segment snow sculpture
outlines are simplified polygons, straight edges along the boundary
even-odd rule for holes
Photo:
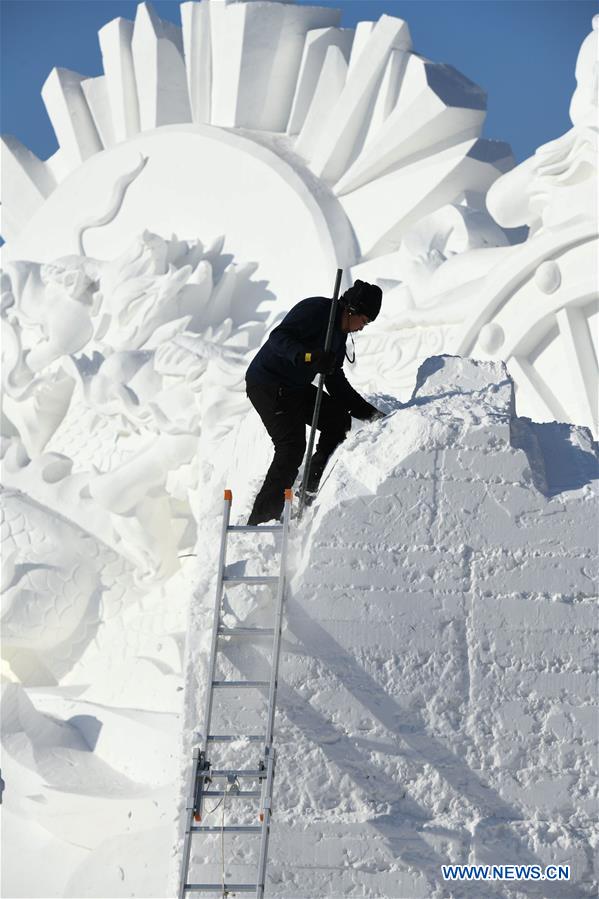
[[[253,267],[231,264],[220,252],[221,241],[205,250],[199,242],[166,241],[148,233],[111,264],[72,255],[58,264],[9,263],[3,277],[3,303],[5,310],[4,409],[9,433],[5,436],[5,484],[69,518],[137,567],[137,579],[162,581],[179,568],[177,553],[194,539],[192,531],[182,537],[193,521],[185,501],[194,481],[191,471],[179,485],[176,473],[196,456],[200,435],[210,444],[226,433],[245,404],[241,392],[247,355],[260,344],[265,328],[251,313],[252,293],[256,304],[268,296],[262,284],[250,281]],[[34,602],[54,604],[50,593]],[[88,590],[83,590],[84,603],[89,602]]]
[[[501,234],[469,210],[469,198],[428,215],[404,235],[398,252],[357,265],[352,271],[357,277],[382,276],[388,287],[387,302],[395,299],[397,312],[390,321],[380,321],[364,338],[363,361],[357,372],[363,383],[375,390],[375,359],[384,351],[389,388],[410,393],[414,369],[421,355],[446,349],[464,355],[505,360],[516,385],[516,401],[519,412],[543,421],[559,420],[586,424],[598,435],[597,356],[595,351],[598,288],[597,261],[597,37],[599,17],[594,17],[592,33],[583,41],[576,68],[577,87],[570,107],[573,128],[563,136],[538,150],[535,156],[495,180],[487,195],[487,207],[501,227],[529,226],[529,239],[519,246],[501,246]]]
[[[102,149],[103,145],[97,130],[92,112],[82,88],[84,81],[83,76],[65,69],[59,68],[52,70],[42,89],[42,96],[62,152],[62,157],[69,160],[69,165],[75,167]]]
[[[596,221],[597,211],[593,196],[592,184],[597,168],[597,126],[599,71],[596,46],[599,27],[599,16],[594,16],[593,29],[582,44],[577,61],[575,73],[577,85],[570,104],[570,117],[574,127],[560,138],[538,149],[535,155],[498,180],[489,193],[486,203],[495,220],[506,227],[528,226],[532,235],[543,229],[555,229],[574,221]]]
[[[599,247],[596,197],[597,191],[599,64],[597,57],[599,16],[594,16],[592,33],[583,41],[576,67],[577,86],[569,109],[573,128],[560,138],[540,148],[533,157],[497,181],[489,191],[488,207],[500,225],[525,224],[531,229],[528,242],[503,261],[501,275],[508,288],[496,289],[498,272],[492,272],[483,310],[465,325],[457,349],[467,354],[505,358],[517,384],[517,406],[523,414],[534,414],[541,419],[584,423],[599,435],[598,370],[596,350],[599,280],[596,263]],[[499,324],[505,336],[501,344],[489,351],[476,343],[476,328],[484,322]]]
[[[297,297],[324,292],[337,265],[387,288],[389,313],[365,345],[356,374],[363,386],[373,385],[379,349],[387,348],[386,389],[409,395],[419,360],[442,349],[506,359],[516,382],[518,408],[537,417],[583,422],[596,429],[595,369],[588,324],[595,308],[583,298],[594,293],[593,277],[571,297],[567,285],[555,290],[554,303],[523,322],[518,310],[532,299],[513,284],[509,299],[496,297],[504,282],[528,284],[530,268],[561,257],[572,228],[594,227],[593,187],[596,176],[596,78],[592,36],[586,41],[577,66],[577,89],[570,108],[574,129],[515,169],[507,145],[480,139],[485,107],[485,93],[449,66],[436,64],[414,53],[407,23],[389,16],[348,29],[339,28],[339,11],[284,3],[228,3],[206,0],[182,4],[182,29],[160,21],[149,4],[140,3],[134,23],[117,18],[99,32],[106,75],[92,80],[62,69],[53,70],[42,93],[60,143],[58,153],[43,163],[12,138],[5,139],[5,258],[49,261],[76,250],[69,235],[81,230],[81,208],[94,215],[97,227],[87,251],[97,258],[110,258],[146,228],[162,235],[225,235],[225,252],[258,262],[258,276],[267,280],[276,299],[268,311],[272,318],[288,308]],[[104,199],[140,155],[150,162],[112,217],[103,210]],[[487,329],[502,308],[511,321],[502,344],[488,351]],[[502,229],[529,225],[529,242],[508,253],[510,240]],[[572,263],[575,270],[591,271],[593,249]],[[499,227],[493,223],[484,207],[486,191]],[[63,228],[50,227],[59,217]]]
[[[141,4],[131,42],[131,48],[139,108],[140,130],[148,130],[163,125],[191,121],[191,112],[186,86],[186,73],[184,61],[181,29],[174,25],[162,22],[149,5]]]
[[[43,95],[62,146],[45,164],[10,137],[5,142],[7,181],[5,204],[6,258],[50,261],[75,249],[68,235],[81,229],[81,207],[93,211],[98,226],[87,251],[106,259],[147,227],[157,233],[196,233],[209,234],[225,233],[226,251],[258,262],[259,276],[268,280],[276,299],[271,316],[285,310],[297,296],[321,293],[337,264],[387,287],[390,315],[379,323],[375,342],[365,340],[357,375],[363,385],[373,384],[377,352],[387,347],[387,389],[410,393],[419,359],[441,349],[487,355],[486,329],[503,305],[512,322],[506,341],[490,353],[506,360],[516,381],[519,408],[539,418],[581,421],[596,429],[595,376],[587,324],[593,308],[580,298],[595,292],[593,281],[564,301],[569,311],[557,317],[566,287],[553,298],[559,307],[524,322],[517,310],[531,299],[514,286],[509,301],[495,298],[502,281],[528,282],[529,256],[539,265],[560,255],[567,228],[595,224],[592,185],[596,176],[593,37],[587,38],[577,66],[577,90],[571,107],[574,129],[513,171],[508,146],[479,138],[486,104],[483,92],[450,67],[438,65],[413,53],[407,23],[384,15],[378,23],[361,23],[356,32],[338,27],[339,12],[290,4],[201,2],[182,4],[182,31],[162,23],[148,5],[141,4],[134,24],[118,18],[99,33],[106,76],[90,80],[64,70],[52,72]],[[112,218],[103,214],[104,198],[133,163],[127,147],[151,161]],[[509,238],[487,215],[484,197],[490,187],[489,207],[502,227],[530,226],[529,242],[509,252]],[[246,199],[258,193],[263,214],[257,217]],[[59,216],[65,225],[48,240],[49,223]],[[573,267],[591,272],[589,253]],[[172,158],[178,158],[182,177],[172,171]],[[82,162],[97,164],[91,179]],[[249,164],[249,158],[259,159],[259,172]],[[63,180],[76,169],[82,178]]]
[[[8,235],[16,233],[23,223],[28,220],[56,187],[56,180],[49,166],[40,160],[14,137],[7,136],[2,138],[2,165],[3,177],[2,182],[3,208],[3,233]]]
[[[115,142],[118,143],[131,137],[139,131],[139,111],[135,83],[135,73],[131,48],[133,32],[133,23],[123,18],[117,18],[101,28],[98,35],[102,56],[106,82],[106,90],[110,106],[112,125]]]
[[[161,22],[148,4],[140,4],[134,22],[116,18],[99,32],[105,74],[96,79],[54,68],[41,92],[61,146],[44,162],[11,137],[3,138],[4,270],[2,281],[4,410],[2,426],[6,584],[3,618],[6,689],[9,827],[19,845],[8,880],[20,883],[27,868],[31,894],[79,895],[88,883],[107,884],[106,895],[123,890],[163,895],[176,767],[166,747],[176,745],[183,635],[197,522],[202,552],[209,543],[213,504],[226,471],[244,508],[268,459],[268,443],[244,412],[243,377],[246,363],[273,323],[298,297],[325,292],[337,266],[380,283],[387,293],[380,328],[362,336],[354,380],[373,391],[411,391],[419,359],[455,346],[475,355],[505,356],[516,376],[518,403],[537,410],[542,396],[550,416],[590,422],[589,371],[594,371],[585,320],[593,286],[576,282],[594,248],[591,222],[557,217],[596,173],[588,152],[593,102],[587,40],[573,107],[574,135],[531,174],[531,215],[514,212],[509,146],[481,139],[485,94],[450,67],[437,65],[413,52],[407,23],[392,17],[340,29],[338,11],[290,3],[201,1],[182,4],[182,29]],[[567,390],[556,405],[537,384],[564,371],[548,340],[559,325],[584,405],[578,408]],[[503,228],[541,221],[528,243],[512,248]],[[498,225],[485,210],[484,194],[501,175],[493,206]],[[158,867],[137,849],[155,846]],[[65,858],[61,871],[40,861]],[[543,331],[542,350],[531,343]],[[39,828],[31,835],[32,808]]]

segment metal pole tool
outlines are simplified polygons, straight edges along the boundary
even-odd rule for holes
[[[298,518],[301,518],[303,511],[310,472],[312,456],[324,385],[325,373],[320,373],[318,381],[317,394],[314,410],[302,481],[300,489],[299,500]],[[336,277],[324,347],[325,353],[330,350],[335,319],[343,270],[338,268]]]

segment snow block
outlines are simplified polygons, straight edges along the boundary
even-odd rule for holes
[[[365,147],[377,136],[380,129],[396,105],[410,56],[409,50],[392,50],[387,64],[375,102],[365,143]]]
[[[343,91],[347,75],[347,62],[340,48],[333,45],[327,49],[324,63],[318,79],[318,83],[300,133],[295,142],[294,151],[308,160],[321,137],[322,123],[326,118],[328,111],[332,109]]]
[[[212,73],[212,55],[210,35],[210,4],[204,0],[204,2],[183,2],[180,7],[181,13],[184,52],[191,112],[193,122],[210,122]]]
[[[213,70],[212,123],[228,127],[235,126],[274,131],[286,131],[306,35],[309,30],[337,25],[341,16],[338,10],[278,3],[252,3],[234,4],[212,3],[211,8],[211,23]]]
[[[116,143],[115,138],[107,83],[105,75],[100,77],[86,79],[81,82],[81,86],[96,127],[104,148],[108,148]]]
[[[375,21],[359,21],[356,25],[349,63],[349,67],[353,71],[370,37],[375,26]]]
[[[342,194],[378,177],[392,167],[412,161],[423,154],[428,155],[460,142],[480,135],[485,116],[486,96],[484,92],[451,66],[431,62],[416,55],[403,53],[403,59],[396,61],[395,66],[403,64],[405,69],[397,102],[377,132],[370,140],[360,155],[336,185],[336,192]],[[398,78],[395,74],[395,89],[399,91]]]
[[[15,137],[7,135],[1,138],[2,182],[2,203],[3,207],[2,224],[2,235],[5,241],[15,238],[31,217],[55,188],[56,180],[47,165]]]
[[[132,50],[133,22],[120,17],[113,20],[100,29],[98,34],[106,80],[106,86],[110,104],[115,141],[120,142],[138,133],[140,129],[139,108]]]
[[[364,119],[385,68],[392,49],[410,49],[411,43],[408,26],[403,20],[383,15],[373,29],[348,76],[346,85],[338,101],[324,125],[320,141],[310,161],[310,168],[328,183],[334,183],[340,178],[357,154],[356,144],[364,129]]]
[[[599,428],[599,387],[596,375],[597,365],[594,344],[584,311],[576,306],[567,306],[557,311],[556,318],[559,331],[564,342],[573,390],[573,404],[575,421],[591,422],[595,434]]]
[[[339,48],[346,62],[348,61],[354,32],[350,29],[325,28],[312,30],[307,33],[291,112],[287,129],[288,134],[298,134],[302,128],[311,103],[317,89],[329,47],[334,46]]]
[[[43,85],[41,94],[63,155],[71,170],[102,149],[102,143],[81,86],[85,79],[77,73],[63,68],[54,68]]]
[[[514,163],[509,145],[500,142],[471,139],[415,161],[409,162],[340,197],[340,201],[353,224],[363,258],[367,259],[397,250],[403,236],[409,228],[424,216],[457,199],[465,187],[484,194],[490,185]],[[379,210],[377,216],[368,215],[372,208]]]
[[[181,28],[160,20],[149,3],[141,3],[137,9],[132,40],[132,50],[139,105],[141,130],[150,130],[163,125],[191,122],[191,112],[187,87],[187,78],[183,56],[183,46]]]
[[[595,778],[594,665],[597,619],[591,593],[597,577],[593,539],[584,540],[585,524],[597,516],[599,465],[591,441],[580,444],[589,458],[583,483],[576,440],[569,454],[556,444],[565,489],[551,496],[551,444],[535,459],[510,437],[516,424],[512,383],[504,364],[441,355],[421,365],[412,400],[379,423],[361,427],[338,449],[316,503],[306,515],[288,601],[279,711],[277,790],[277,837],[282,848],[269,865],[275,896],[302,897],[306,859],[323,866],[309,869],[310,896],[347,894],[435,896],[439,865],[434,834],[443,834],[437,850],[444,863],[499,863],[499,858],[544,865],[568,863],[568,850],[580,863],[570,884],[571,895],[592,896],[595,879],[589,864],[594,803],[589,794]],[[322,856],[303,836],[294,855],[285,851],[305,810],[328,843]],[[350,867],[334,864],[361,822],[363,843],[352,843]],[[539,825],[539,821],[561,822],[558,842]],[[395,884],[406,884],[401,894],[385,880],[392,862]],[[417,856],[420,879],[408,886]],[[544,492],[538,489],[540,467],[544,468]]]

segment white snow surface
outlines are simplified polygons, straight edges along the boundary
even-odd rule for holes
[[[267,895],[291,899],[325,897],[427,897],[496,896],[583,897],[597,894],[592,855],[596,839],[596,675],[593,654],[597,616],[593,595],[596,575],[597,454],[588,429],[554,423],[537,424],[515,416],[512,382],[503,363],[444,356],[429,358],[421,367],[411,402],[371,396],[390,415],[353,432],[330,462],[316,503],[300,523],[292,526],[290,583],[287,597],[275,742],[278,754]],[[204,519],[199,543],[206,562],[190,607],[180,800],[181,818],[191,750],[201,733],[221,504],[212,493],[211,511]],[[228,834],[223,852],[219,837],[194,836],[191,881],[220,882],[223,866],[229,882],[252,882],[255,855],[247,838]],[[441,864],[570,864],[570,883],[449,884],[442,879]],[[268,589],[230,587],[225,604],[227,624],[268,625],[271,608]],[[226,692],[213,729],[243,734],[260,732],[264,705],[259,697],[254,704]],[[272,537],[240,536],[230,546],[229,563],[248,574],[271,569],[277,559]],[[268,677],[268,647],[246,646],[227,647],[223,675],[253,679]],[[234,750],[213,750],[212,765],[255,766],[257,750],[241,744]],[[233,506],[243,522],[255,481]],[[180,831],[171,864],[171,893],[178,873]],[[225,822],[249,821],[230,804],[225,810]],[[260,425],[256,416],[246,424],[245,450],[253,446],[248,434]],[[213,824],[222,824],[222,806],[212,815]]]

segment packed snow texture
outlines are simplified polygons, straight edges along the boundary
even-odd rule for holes
[[[503,364],[436,356],[423,363],[411,402],[386,401],[387,418],[354,431],[329,464],[317,502],[293,533],[291,571],[280,673],[276,739],[278,755],[267,895],[285,897],[429,897],[481,895],[481,886],[443,883],[442,863],[569,863],[572,881],[555,885],[505,883],[485,895],[564,897],[595,896],[592,856],[596,810],[596,675],[592,656],[597,622],[594,600],[598,471],[596,448],[587,429],[557,424],[539,424],[514,416],[513,385]],[[220,504],[215,503],[203,526],[209,563],[192,601],[186,686],[183,763],[186,770],[201,729]],[[223,854],[219,838],[195,836],[190,880],[218,883],[224,859],[226,880],[252,882],[254,854],[246,838],[228,834]],[[226,624],[268,625],[270,599],[243,586],[226,591]],[[241,537],[228,553],[231,565],[253,574],[275,563],[273,537]],[[240,646],[227,645],[223,675],[253,679],[268,676],[268,648]],[[257,732],[265,697],[242,703],[228,693],[219,710],[221,727],[240,734]],[[249,764],[252,748],[242,743],[234,751],[212,749],[214,766]],[[246,821],[232,801],[226,809],[225,822]],[[252,498],[246,494],[237,505],[241,521]],[[222,824],[222,807],[213,813],[212,824]]]

